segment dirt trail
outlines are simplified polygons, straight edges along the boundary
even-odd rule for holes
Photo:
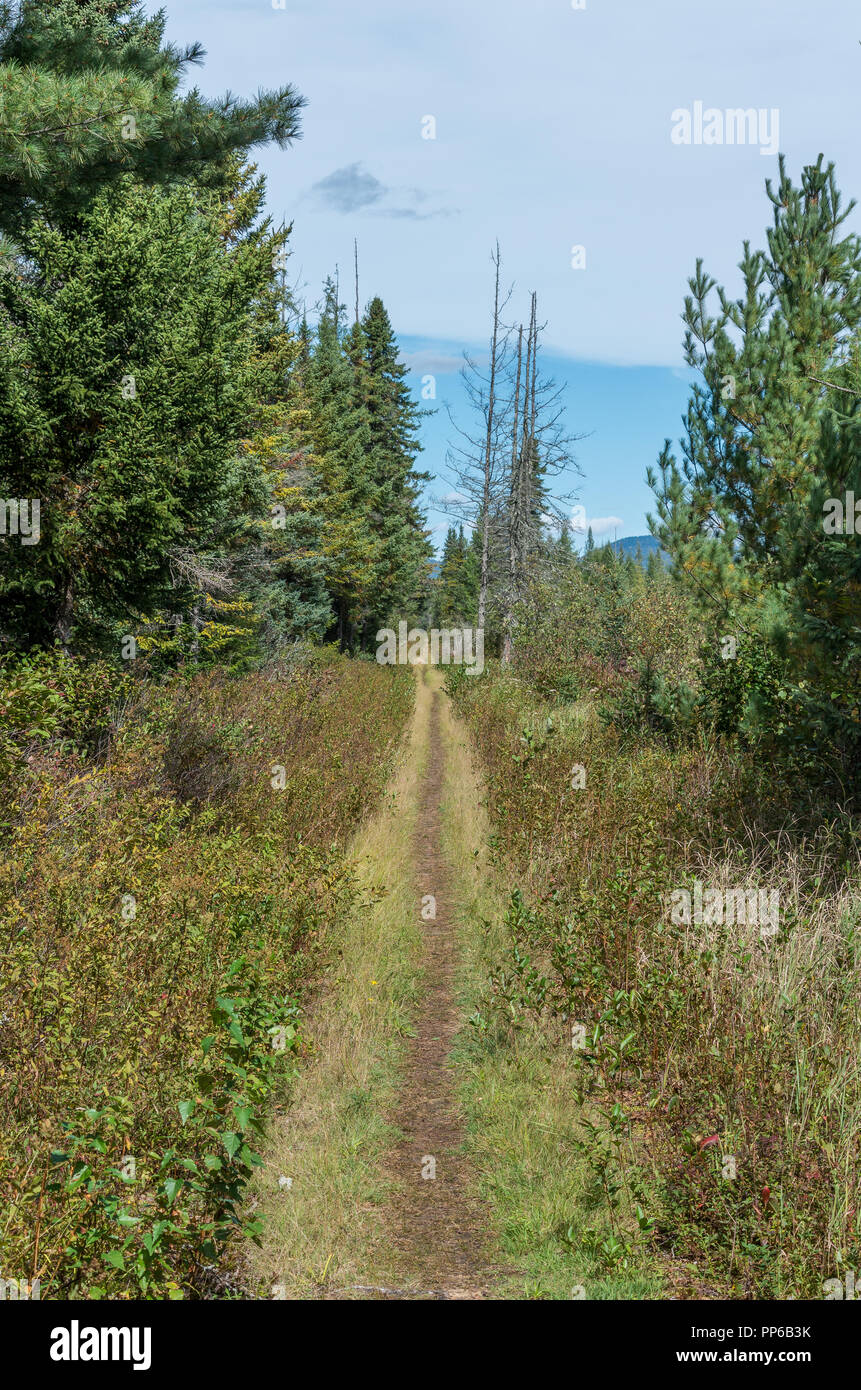
[[[454,871],[443,855],[443,794],[452,795],[456,741],[444,707],[440,672],[421,671],[411,735],[381,810],[362,827],[351,850],[359,869],[362,902],[346,921],[333,923],[330,962],[308,1022],[314,1053],[301,1068],[289,1103],[269,1126],[263,1148],[264,1164],[254,1183],[251,1208],[265,1219],[262,1244],[246,1248],[250,1285],[283,1298],[321,1297],[328,1300],[489,1298],[504,1272],[488,1209],[477,1196],[477,1180],[463,1151],[464,1129],[456,1098],[457,1078],[449,1058],[456,1034],[466,1024],[456,999],[459,947],[455,929]],[[422,904],[432,894],[436,914],[423,921]]]
[[[420,803],[415,843],[416,911],[430,894],[435,900],[435,917],[423,922],[423,966],[422,995],[416,1020],[416,1036],[410,1047],[403,1073],[402,1089],[393,1119],[404,1137],[391,1156],[388,1167],[397,1189],[385,1219],[393,1247],[393,1266],[403,1288],[389,1290],[382,1296],[473,1299],[488,1297],[497,1271],[491,1262],[487,1212],[475,1193],[468,1162],[463,1153],[463,1121],[457,1109],[454,1078],[448,1059],[455,1036],[462,1023],[455,1000],[457,953],[449,872],[442,853],[440,820],[446,752],[441,738],[440,701],[445,697],[435,688],[430,716],[428,762]]]

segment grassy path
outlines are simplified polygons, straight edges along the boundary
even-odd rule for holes
[[[493,1283],[493,1241],[487,1209],[479,1199],[463,1148],[463,1125],[450,1053],[463,1019],[455,1002],[458,952],[454,936],[449,870],[442,854],[441,806],[450,723],[441,717],[441,675],[429,670],[418,674],[416,711],[410,741],[380,814],[361,831],[352,850],[361,867],[362,903],[329,946],[332,965],[306,1029],[314,1042],[314,1056],[304,1068],[287,1111],[272,1122],[253,1198],[266,1216],[263,1247],[248,1255],[252,1280],[284,1298],[482,1298]]]
[[[454,927],[454,885],[443,851],[441,819],[444,775],[451,752],[450,740],[444,738],[439,674],[427,671],[423,677],[432,689],[429,723],[429,751],[420,798],[414,845],[414,872],[422,913],[421,993],[416,1022],[416,1034],[405,1059],[394,1119],[402,1137],[386,1165],[393,1178],[393,1198],[386,1217],[397,1284],[407,1290],[423,1290],[426,1298],[480,1298],[486,1296],[494,1279],[488,1213],[475,1194],[475,1179],[464,1151],[464,1122],[456,1098],[456,1079],[449,1056],[463,1022],[456,996],[459,956]]]

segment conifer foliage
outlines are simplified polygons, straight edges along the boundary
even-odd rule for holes
[[[96,191],[127,173],[146,183],[163,183],[185,175],[213,185],[223,178],[234,153],[271,141],[285,146],[298,135],[303,98],[289,86],[244,102],[229,95],[210,103],[195,89],[180,97],[178,86],[188,66],[201,63],[205,52],[199,43],[181,50],[164,42],[165,12],[147,17],[139,0],[7,0],[0,5],[0,231],[16,233],[31,216],[49,209],[53,218],[73,218]]]
[[[148,18],[136,0],[22,0],[0,6],[0,492],[5,514],[0,561],[0,649],[157,653],[160,661],[227,655],[244,665],[298,638],[339,638],[344,649],[370,645],[382,620],[416,611],[426,596],[430,552],[418,498],[426,476],[416,471],[418,409],[411,400],[388,313],[377,296],[348,332],[333,282],[325,286],[316,329],[298,320],[283,281],[290,228],[275,228],[264,213],[265,183],[246,156],[253,145],[297,138],[303,98],[290,87],[249,100],[206,101],[196,89],[180,97],[179,78],[204,55],[198,44],[182,51],[164,43],[164,14]],[[31,545],[6,534],[6,519],[32,501],[39,506],[39,536]]]
[[[689,404],[680,463],[667,443],[650,481],[658,496],[653,531],[718,633],[733,634],[758,651],[768,678],[752,691],[745,718],[790,742],[804,759],[847,789],[861,766],[861,646],[857,621],[861,596],[861,548],[853,528],[829,533],[829,508],[859,492],[859,405],[861,394],[861,241],[844,227],[854,203],[843,206],[833,170],[820,157],[794,186],[781,157],[777,185],[765,184],[774,214],[765,250],[753,251],[746,241],[739,266],[744,289],[735,301],[707,275],[698,261],[684,309],[686,361],[702,373]]]

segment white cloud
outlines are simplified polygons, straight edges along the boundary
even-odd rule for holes
[[[593,536],[600,536],[616,530],[620,530],[624,525],[624,520],[616,516],[612,516],[590,518],[587,524],[592,528]]]
[[[594,536],[602,535],[620,528],[624,526],[624,520],[614,515],[599,517],[589,517],[583,504],[578,504],[573,507],[570,520],[572,529],[575,533],[585,535],[590,526]]]

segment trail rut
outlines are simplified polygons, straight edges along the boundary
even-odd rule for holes
[[[489,1296],[495,1273],[489,1250],[488,1216],[483,1204],[476,1196],[468,1160],[463,1151],[463,1121],[456,1103],[455,1080],[448,1058],[461,1021],[456,1000],[457,953],[450,873],[441,849],[441,809],[446,751],[440,731],[440,691],[434,691],[430,717],[429,753],[414,843],[417,908],[432,894],[436,915],[423,923],[423,982],[415,1034],[403,1072],[402,1089],[393,1119],[403,1136],[387,1164],[395,1183],[395,1196],[385,1218],[393,1246],[393,1272],[399,1275],[403,1289],[387,1289],[382,1297],[410,1297],[480,1299]]]

